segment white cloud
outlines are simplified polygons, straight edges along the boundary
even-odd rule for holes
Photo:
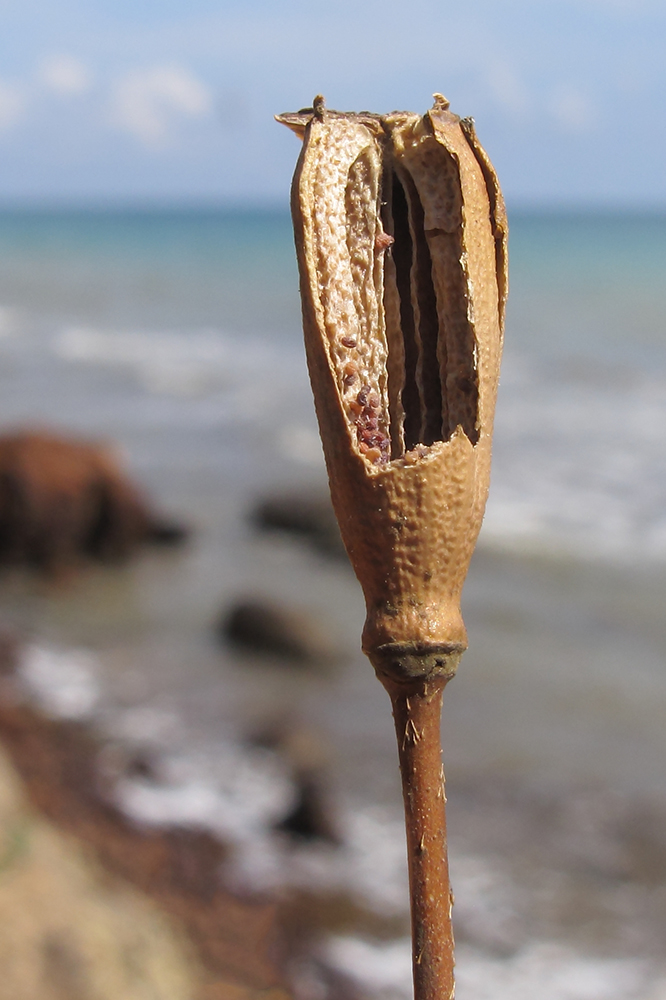
[[[0,130],[7,129],[16,123],[20,118],[25,106],[25,99],[21,91],[13,85],[0,81]]]
[[[209,114],[213,107],[212,95],[207,87],[198,79],[186,70],[173,66],[136,71],[127,75],[118,82],[112,97],[112,116],[116,126],[129,132],[147,145],[160,145],[166,140],[179,117],[200,118]]]
[[[588,96],[580,90],[570,85],[565,85],[556,90],[550,103],[550,108],[552,115],[563,130],[573,132],[581,132],[593,124],[595,116],[593,106]]]
[[[629,13],[634,15],[644,13],[663,13],[663,0],[583,0],[582,5],[587,4],[588,6],[597,7],[603,11],[621,14]]]
[[[527,88],[521,79],[515,67],[505,62],[497,62],[486,70],[486,78],[495,102],[513,117],[521,119],[529,112],[531,103],[529,93]]]
[[[82,93],[89,89],[91,82],[90,74],[84,64],[74,57],[61,54],[56,54],[45,59],[41,67],[40,78],[47,87],[60,94],[67,95],[74,95]]]

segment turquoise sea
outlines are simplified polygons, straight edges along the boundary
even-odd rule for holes
[[[294,988],[301,1000],[401,1000],[409,995],[404,840],[389,703],[358,650],[363,611],[360,592],[348,568],[284,537],[256,534],[246,516],[257,499],[283,490],[323,491],[325,479],[301,344],[297,279],[289,217],[285,210],[199,210],[0,211],[0,427],[47,426],[116,442],[133,474],[160,506],[194,525],[193,541],[181,552],[147,554],[129,567],[94,569],[56,589],[10,573],[0,583],[0,621],[22,628],[32,644],[24,668],[27,695],[55,714],[88,717],[108,742],[151,753],[158,762],[153,777],[117,776],[116,800],[140,822],[187,822],[214,830],[234,848],[224,878],[244,891],[290,891],[300,887],[347,893],[382,924],[374,937],[353,924],[327,937],[293,969]],[[459,1000],[661,1000],[666,994],[666,615],[666,213],[510,212],[511,291],[497,419],[491,499],[462,605],[471,645],[446,699],[444,730],[457,921]],[[212,627],[231,599],[252,593],[315,613],[340,650],[329,672],[305,674],[238,657],[216,644]],[[271,831],[294,800],[290,764],[253,738],[278,723],[315,740],[342,837],[342,846],[296,846]]]

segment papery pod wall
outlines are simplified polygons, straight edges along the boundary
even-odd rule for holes
[[[367,613],[362,645],[379,672],[409,677],[453,672],[467,641],[460,610],[461,591],[481,523],[489,485],[492,434],[507,288],[505,211],[495,173],[474,132],[473,122],[450,113],[446,100],[436,94],[434,107],[423,116],[398,112],[385,116],[331,112],[317,98],[312,109],[278,118],[303,136],[303,146],[292,187],[292,209],[299,266],[307,356],[334,504],[345,545],[366,597]]]

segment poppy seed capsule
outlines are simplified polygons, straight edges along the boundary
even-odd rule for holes
[[[291,190],[307,358],[335,510],[349,556],[364,591],[367,612],[362,644],[381,678],[402,681],[451,676],[467,643],[460,608],[461,591],[483,516],[489,482],[492,430],[501,351],[506,290],[506,215],[496,175],[475,134],[472,119],[460,120],[437,94],[433,108],[423,116],[399,112],[384,116],[327,111],[319,97],[313,109],[277,117],[304,138]],[[353,344],[355,380],[351,384],[348,349]]]

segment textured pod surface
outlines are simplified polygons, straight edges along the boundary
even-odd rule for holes
[[[460,595],[482,519],[489,483],[492,429],[500,359],[506,289],[506,217],[494,170],[475,136],[473,122],[450,114],[446,100],[438,96],[426,116],[400,112],[385,116],[328,112],[319,98],[312,109],[278,118],[304,137],[293,184],[292,203],[308,362],[334,505],[345,545],[366,597],[367,614],[362,644],[379,672],[404,678],[453,672],[467,639],[460,612]]]

